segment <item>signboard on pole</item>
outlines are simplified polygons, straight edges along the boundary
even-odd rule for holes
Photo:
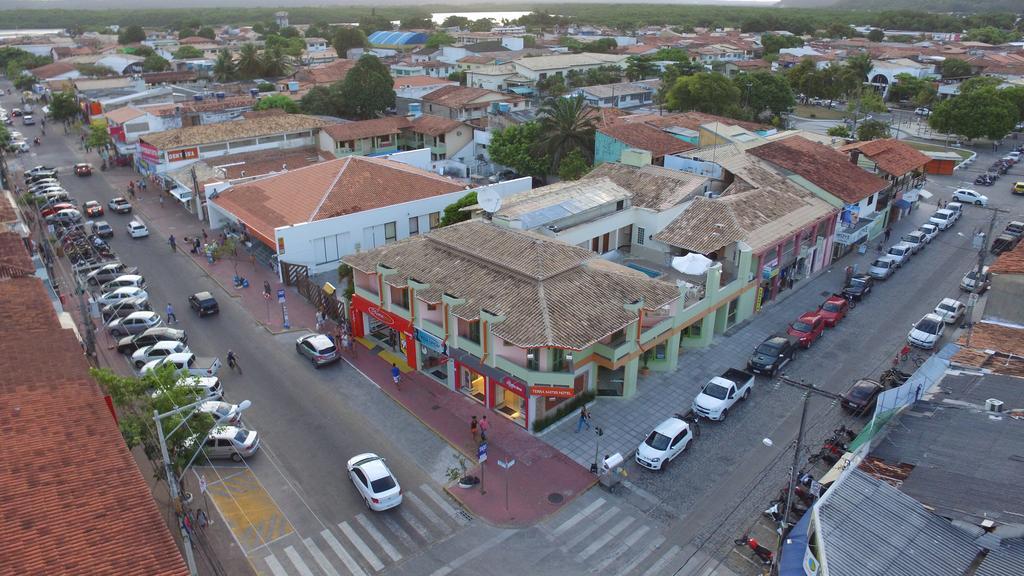
[[[487,450],[488,446],[487,442],[481,442],[478,448],[478,462],[481,463],[485,462],[487,459]]]
[[[285,289],[282,288],[277,290],[277,297],[278,301],[280,304],[284,304],[286,299],[286,294]]]

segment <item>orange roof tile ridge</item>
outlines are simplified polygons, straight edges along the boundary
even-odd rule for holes
[[[348,156],[345,160],[342,167],[325,191],[320,201],[314,209],[307,220],[308,221],[312,222],[322,207],[326,202],[332,191],[347,169],[351,162],[352,156]]]

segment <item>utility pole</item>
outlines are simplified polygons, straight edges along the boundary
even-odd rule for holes
[[[989,210],[991,215],[989,222],[987,234],[982,237],[978,243],[978,260],[975,272],[975,288],[978,288],[982,279],[982,274],[985,264],[985,259],[987,250],[990,244],[996,220],[998,214],[1007,211],[986,206],[981,208]],[[981,292],[972,292],[969,297],[967,312],[967,329],[966,346],[970,347],[974,323],[973,319],[974,307]]]
[[[181,517],[185,512],[181,503],[178,480],[173,471],[162,426],[161,418],[177,412],[175,411],[162,415],[154,409],[154,419],[156,423],[161,452],[164,465],[166,478],[169,488],[171,501],[175,508],[178,518],[178,523],[184,545],[185,556],[190,573],[194,576],[198,573],[195,561],[190,533]]]

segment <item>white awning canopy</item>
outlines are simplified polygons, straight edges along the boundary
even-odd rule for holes
[[[704,275],[714,262],[710,259],[698,253],[690,253],[680,257],[674,257],[671,264],[674,269],[685,275]]]
[[[170,193],[183,203],[185,203],[191,200],[193,194],[191,190],[184,187],[178,186],[171,189]]]

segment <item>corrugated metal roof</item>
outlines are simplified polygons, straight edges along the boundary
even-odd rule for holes
[[[422,44],[426,42],[427,38],[426,34],[418,32],[388,31],[378,31],[371,34],[368,39],[371,44],[387,46],[417,44]]]
[[[594,208],[631,197],[630,193],[607,178],[594,180],[562,182],[512,195],[503,200],[503,206],[495,216],[502,219],[519,220],[525,229],[532,229],[560,219],[581,213]]]
[[[1004,540],[999,548],[991,551],[982,562],[974,575],[978,576],[1004,576],[1024,573],[1024,540],[1018,539]]]
[[[856,468],[834,485],[818,504],[819,533],[823,543],[824,562],[830,576],[963,576],[981,549],[972,542],[972,537],[955,527],[948,521],[925,510],[922,504],[889,485]]]

